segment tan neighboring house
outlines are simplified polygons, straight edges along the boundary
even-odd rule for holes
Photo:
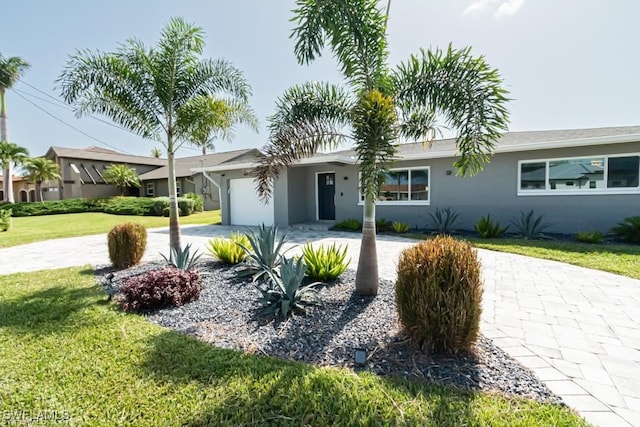
[[[220,208],[220,194],[218,184],[201,173],[198,169],[236,163],[240,163],[254,160],[260,154],[256,148],[239,150],[187,157],[175,159],[175,172],[178,196],[188,193],[194,193],[203,195],[205,210],[214,210]],[[141,184],[140,195],[149,197],[168,196],[168,167],[165,160],[163,166],[140,175]]]
[[[42,186],[44,200],[59,200],[71,198],[87,198],[116,196],[120,194],[119,188],[108,184],[104,179],[102,174],[105,168],[112,164],[125,164],[134,169],[141,175],[166,165],[166,159],[142,156],[129,155],[98,147],[90,147],[81,149],[51,146],[44,157],[56,162],[60,168],[61,180],[44,182]],[[128,195],[137,196],[144,193],[136,188],[130,188]]]
[[[35,184],[29,183],[25,177],[17,176],[13,176],[13,186],[14,200],[17,202],[32,202],[36,201]],[[0,203],[5,201],[9,198],[5,198],[4,191],[2,190],[3,186],[3,181],[4,177],[0,174]]]

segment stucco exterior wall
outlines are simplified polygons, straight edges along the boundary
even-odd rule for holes
[[[629,143],[585,147],[528,151],[513,153],[497,154],[481,173],[472,177],[456,177],[453,158],[396,162],[392,168],[429,166],[430,170],[429,179],[429,205],[377,205],[377,218],[405,222],[419,228],[429,227],[432,221],[429,214],[447,207],[459,213],[458,224],[459,229],[472,230],[475,222],[482,216],[489,214],[502,224],[508,224],[522,212],[533,208],[536,215],[543,214],[544,220],[550,224],[549,232],[573,233],[583,230],[598,230],[606,232],[625,217],[638,215],[640,211],[640,194],[591,194],[567,195],[518,196],[518,161],[568,157],[586,157],[599,155],[633,153],[640,153],[640,143]],[[319,166],[290,168],[289,190],[290,200],[305,200],[304,205],[296,203],[289,206],[289,218],[297,222],[316,220],[316,203],[315,186],[316,172],[336,171],[336,221],[362,217],[362,207],[359,203],[358,188],[358,171],[356,166],[323,165]],[[299,184],[298,179],[305,179],[305,185]]]

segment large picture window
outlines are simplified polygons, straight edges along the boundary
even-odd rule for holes
[[[385,180],[377,199],[377,204],[429,204],[429,167],[422,167],[420,168],[415,168],[393,169],[386,173]],[[360,203],[364,203],[364,195],[360,191]]]
[[[520,161],[518,174],[519,178],[518,189],[518,195],[561,194],[621,193],[640,191],[639,183],[640,167],[640,154],[617,155],[552,159],[542,160]]]

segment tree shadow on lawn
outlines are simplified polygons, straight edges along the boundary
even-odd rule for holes
[[[62,286],[55,286],[15,298],[4,299],[0,303],[0,327],[4,327],[22,334],[46,335],[66,330],[76,330],[84,324],[90,322],[83,313],[88,307],[95,305],[104,305],[109,303],[106,298],[99,299],[104,295],[95,287],[70,288]]]
[[[356,375],[346,370],[316,368],[310,365],[267,357],[246,355],[236,351],[219,349],[193,338],[168,330],[150,338],[141,368],[153,379],[184,384],[198,383],[206,388],[219,389],[202,392],[216,397],[202,399],[202,409],[190,419],[179,421],[184,425],[215,425],[224,424],[239,425],[379,425],[400,424],[419,425],[429,424],[441,426],[474,425],[475,415],[470,407],[475,393],[456,391],[452,389],[378,377],[368,374]]]

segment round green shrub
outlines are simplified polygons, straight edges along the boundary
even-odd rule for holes
[[[453,354],[470,351],[478,336],[481,313],[482,293],[482,283],[480,275],[480,264],[475,250],[467,242],[456,240],[449,236],[439,236],[406,249],[401,253],[397,269],[397,280],[395,288],[395,296],[400,322],[404,331],[416,345],[426,352],[446,353]]]
[[[108,234],[108,245],[109,257],[115,268],[122,269],[130,267],[139,264],[146,248],[147,240],[147,233],[145,227],[139,224],[130,223],[119,224],[112,228]]]

